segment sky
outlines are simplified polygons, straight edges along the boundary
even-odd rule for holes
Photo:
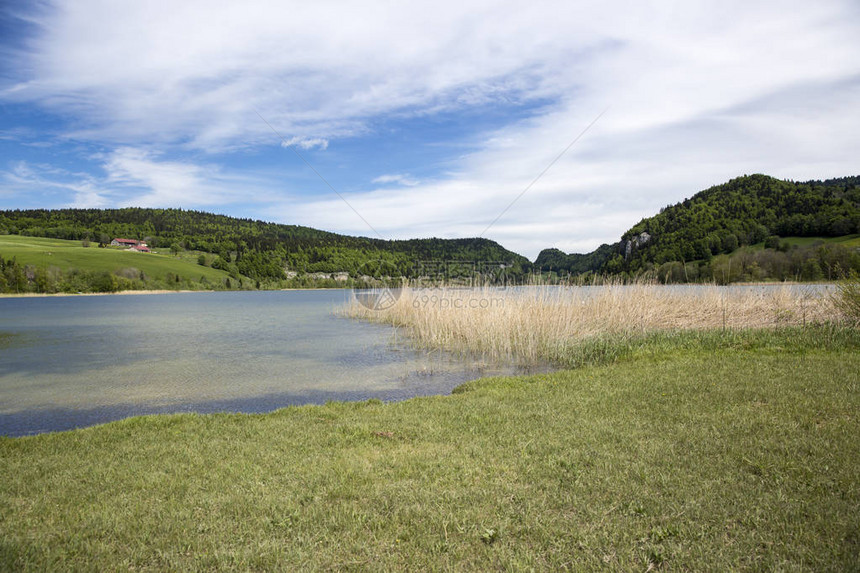
[[[544,247],[582,253],[615,241],[638,221],[701,190],[744,174],[763,173],[784,179],[809,180],[860,174],[860,3],[856,0],[778,1],[470,1],[394,2],[150,0],[141,3],[106,0],[0,1],[0,209],[83,207],[179,207],[386,239],[487,237],[533,260]]]

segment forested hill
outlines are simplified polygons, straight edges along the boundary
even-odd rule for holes
[[[768,239],[776,246],[780,237],[837,237],[860,233],[860,177],[847,177],[822,181],[797,182],[780,180],[764,175],[753,175],[740,177],[700,192],[690,198],[661,210],[659,214],[642,220],[625,233],[617,244],[603,246],[588,255],[566,255],[555,249],[543,250],[535,263],[535,267],[578,273],[589,271],[613,273],[626,272],[632,274],[653,269],[668,262],[710,261],[713,256],[735,252],[739,247],[760,243]]]
[[[153,248],[177,248],[217,254],[213,267],[232,266],[241,274],[253,278],[282,279],[286,269],[309,273],[364,272],[376,261],[382,260],[398,269],[403,276],[413,276],[415,265],[425,261],[454,260],[482,263],[495,262],[511,265],[506,271],[517,276],[529,271],[530,261],[488,239],[434,239],[386,240],[342,235],[301,226],[277,224],[181,209],[112,209],[9,210],[0,212],[0,234],[14,234],[105,243],[116,237],[147,241]]]

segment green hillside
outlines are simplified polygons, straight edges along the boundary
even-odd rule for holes
[[[544,250],[535,261],[535,268],[571,274],[594,273],[633,276],[653,274],[662,279],[670,275],[688,280],[691,273],[698,279],[711,280],[715,278],[713,261],[725,266],[727,255],[731,259],[750,254],[748,246],[757,245],[771,254],[760,255],[753,273],[740,272],[735,280],[797,278],[805,280],[836,278],[853,270],[860,272],[860,260],[855,255],[860,242],[860,177],[847,177],[822,181],[797,182],[780,180],[764,175],[740,177],[700,192],[681,202],[665,207],[659,214],[642,220],[625,233],[617,244],[605,245],[587,255],[565,254],[555,249]],[[738,270],[749,261],[738,260],[735,266]]]
[[[285,269],[302,274],[347,272],[354,278],[372,274],[379,268],[378,261],[385,261],[385,274],[410,277],[425,274],[427,263],[434,261],[464,261],[476,263],[504,263],[508,277],[523,277],[530,269],[530,263],[526,258],[505,249],[493,241],[483,238],[387,240],[342,235],[300,226],[278,224],[187,210],[126,208],[112,209],[10,210],[0,212],[0,234],[5,234],[106,243],[117,237],[144,240],[157,249],[167,250],[173,248],[180,253],[186,250],[210,253],[206,263],[236,275],[240,274],[265,283],[275,284],[286,279]]]
[[[794,246],[803,247],[826,243],[826,244],[839,245],[855,249],[860,248],[860,234],[854,234],[837,237],[788,237],[780,238],[780,242],[784,242],[790,247]],[[761,249],[765,248],[765,242],[763,241],[752,245],[754,248]]]
[[[95,244],[85,247],[78,241],[9,235],[0,235],[0,259],[6,259],[0,266],[0,292],[27,292],[38,286],[37,292],[90,291],[155,288],[164,289],[193,288],[223,288],[234,283],[228,272],[196,264],[188,259],[161,253],[141,253],[112,248],[100,248]],[[24,279],[20,285],[16,279]]]
[[[722,253],[731,253],[740,245],[756,244],[769,236],[836,237],[860,232],[860,176],[801,183],[779,180],[763,175],[753,175],[738,178],[696,194],[691,198],[666,208],[657,215],[641,221],[621,237],[625,248],[646,232],[652,239],[633,245],[626,266],[633,271],[649,262],[658,264],[670,261],[702,259]]]

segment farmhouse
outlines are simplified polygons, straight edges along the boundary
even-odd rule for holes
[[[142,243],[138,240],[118,238],[115,238],[109,243],[113,246],[119,246],[132,247],[137,246]]]
[[[151,251],[145,242],[131,239],[115,238],[109,243],[113,246],[118,246],[127,247],[127,250],[132,250],[140,252],[144,252],[149,253]]]

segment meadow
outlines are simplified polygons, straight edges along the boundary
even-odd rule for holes
[[[790,246],[811,246],[817,244],[824,244],[841,245],[851,248],[860,248],[860,234],[851,234],[835,237],[786,237],[780,238],[780,242],[784,242]],[[761,242],[750,246],[758,250],[764,248],[764,243]]]
[[[179,277],[181,283],[200,283],[204,278],[212,285],[221,285],[230,276],[227,272],[196,264],[196,259],[189,256],[177,257],[168,253],[137,253],[115,248],[98,248],[96,242],[85,248],[81,241],[75,241],[13,235],[0,235],[0,256],[6,259],[15,258],[20,265],[29,265],[46,271],[53,268],[65,271],[76,269],[92,272],[110,272],[132,279],[139,277],[141,272],[152,282],[168,284],[177,282],[175,277]]]

